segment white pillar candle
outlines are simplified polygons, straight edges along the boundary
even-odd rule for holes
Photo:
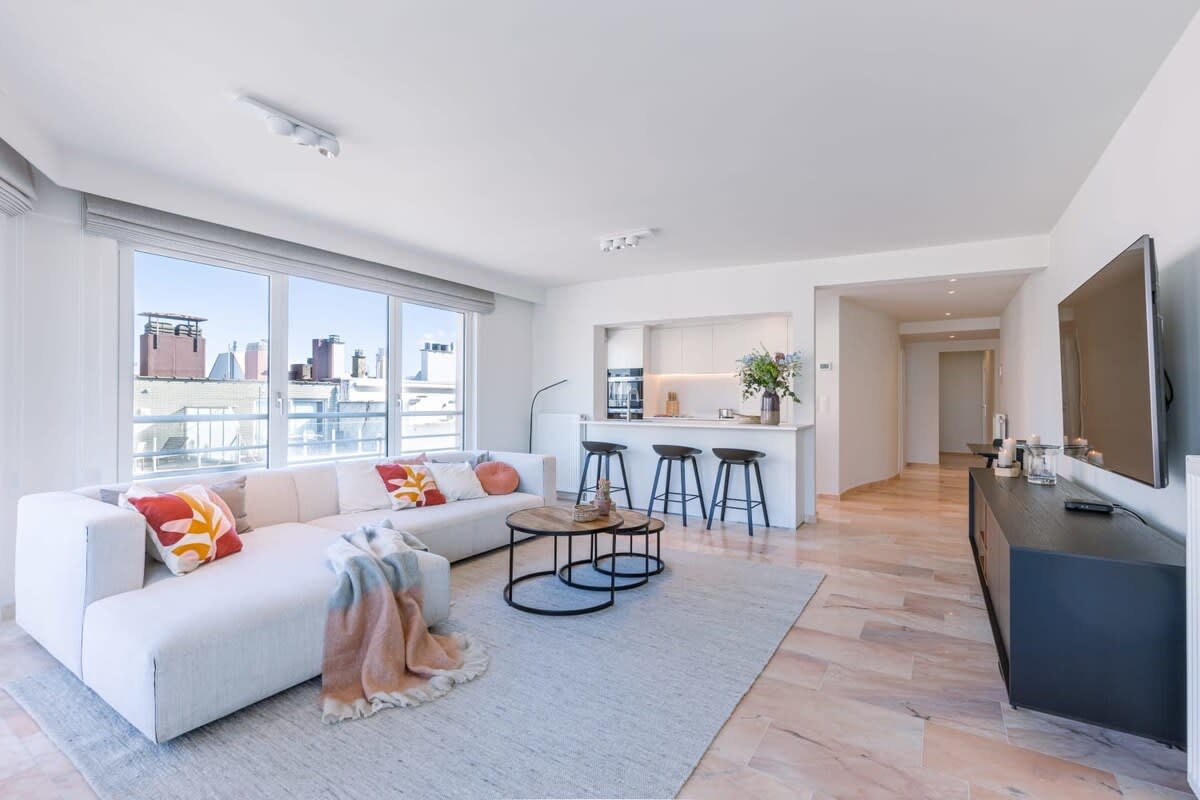
[[[1006,468],[1011,467],[1013,458],[1007,449],[1001,449],[998,453],[996,463],[998,467]]]
[[[1031,445],[1041,445],[1041,439],[1040,435],[1035,433],[1028,436],[1027,439],[1027,443]]]

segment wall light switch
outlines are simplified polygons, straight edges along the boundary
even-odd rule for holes
[[[833,367],[833,363],[828,361],[823,362],[818,362],[818,370],[824,372],[832,371]]]

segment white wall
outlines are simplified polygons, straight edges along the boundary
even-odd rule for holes
[[[1027,281],[1003,315],[1002,325],[1004,382],[1001,387],[1002,406],[1010,412],[1010,430],[1019,437],[1037,431],[1049,442],[1061,442],[1061,393],[1056,304],[1143,233],[1154,235],[1160,272],[1160,309],[1165,321],[1164,360],[1176,388],[1175,402],[1167,414],[1170,486],[1159,491],[1073,460],[1061,459],[1060,471],[1104,495],[1134,508],[1159,526],[1182,537],[1185,527],[1185,454],[1200,452],[1200,218],[1197,199],[1200,188],[1200,103],[1196,103],[1196,76],[1200,74],[1200,21],[1194,19],[1143,94],[1052,231],[1049,269]]]
[[[954,453],[969,453],[968,443],[982,441],[985,436],[983,420],[984,390],[984,353],[980,351],[944,352],[939,354],[939,448],[941,452]]]
[[[857,486],[889,478],[898,472],[898,371],[900,344],[897,322],[890,316],[864,307],[842,296],[839,306],[839,429],[838,436],[839,492],[845,492]]]
[[[11,602],[13,594],[13,563],[16,500],[23,494],[108,481],[116,478],[117,249],[114,242],[83,235],[78,194],[59,189],[38,176],[38,204],[33,212],[3,222],[5,246],[0,254],[0,361],[5,364],[4,390],[0,394],[0,450],[5,456],[0,481],[0,607]]]
[[[495,312],[478,317],[476,351],[476,444],[483,449],[523,452],[528,448],[530,391],[532,362],[531,357],[533,304],[497,294]]]
[[[117,413],[118,243],[82,233],[80,194],[57,187],[37,173],[37,204],[33,212],[12,219],[0,215],[0,361],[4,366],[0,405],[0,610],[12,602],[16,501],[25,493],[65,489],[117,480],[117,443],[119,435]],[[476,441],[484,448],[524,450],[527,446],[532,304],[498,295],[496,313],[478,318]]]
[[[906,379],[905,447],[904,460],[908,463],[935,464],[939,462],[940,439],[939,426],[939,353],[946,352],[997,349],[1002,345],[999,339],[911,342],[904,346]],[[1004,406],[998,406],[995,411],[1004,412]]]

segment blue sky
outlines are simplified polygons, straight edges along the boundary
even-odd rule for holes
[[[247,342],[269,339],[269,279],[265,276],[141,252],[135,256],[134,305],[136,315],[146,311],[187,314],[208,318],[201,326],[206,340],[207,369],[211,369],[217,355],[235,340],[242,352]],[[311,339],[340,334],[345,344],[346,370],[354,350],[361,347],[367,356],[369,374],[375,374],[375,353],[387,343],[387,300],[383,295],[300,278],[289,278],[289,365],[311,358]],[[419,369],[419,350],[425,340],[448,342],[457,334],[458,313],[409,304],[404,304],[404,375],[411,375]],[[135,332],[140,332],[145,319],[137,317]]]

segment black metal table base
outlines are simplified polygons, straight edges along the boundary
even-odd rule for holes
[[[514,600],[512,596],[515,585],[533,579],[549,576],[561,577],[558,565],[558,539],[554,538],[554,568],[527,573],[519,576],[514,576],[514,561],[515,531],[510,528],[509,561],[509,579],[503,590],[504,601],[512,607],[527,613],[549,616],[573,616],[597,612],[613,606],[615,602],[615,595],[619,588],[616,583],[616,575],[610,576],[610,585],[606,587],[596,587],[566,583],[574,588],[579,588],[597,591],[608,591],[610,596],[606,601],[581,608],[559,609],[544,608],[520,603]],[[568,537],[568,563],[563,569],[572,567],[570,551],[572,540]],[[616,547],[616,532],[611,533],[614,550]]]
[[[618,577],[643,577],[647,578],[662,573],[666,566],[660,556],[652,556],[648,554],[631,551],[612,553],[600,556],[593,563],[593,568],[598,572],[605,575],[614,575]],[[645,560],[647,567],[646,571],[627,572],[623,571],[610,571],[601,566],[600,562],[618,557],[630,557]],[[653,569],[648,568],[651,563],[655,565]]]

